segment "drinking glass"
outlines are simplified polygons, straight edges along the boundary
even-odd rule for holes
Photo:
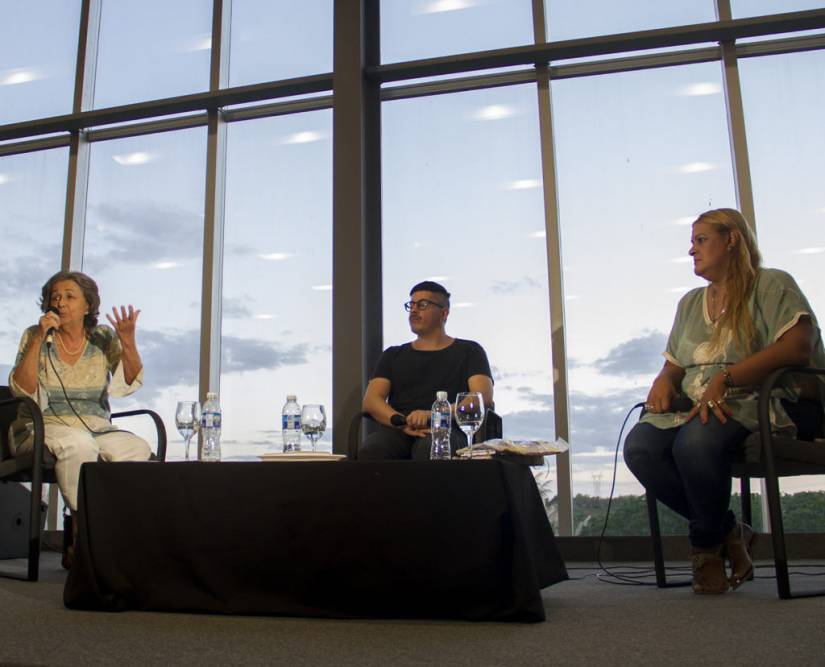
[[[326,417],[323,405],[313,404],[308,404],[303,406],[301,414],[301,424],[302,432],[310,439],[313,453],[316,451],[316,441],[323,435],[326,425]]]
[[[470,456],[471,460],[473,457],[473,437],[475,433],[480,427],[483,421],[485,412],[482,394],[476,392],[457,393],[454,413],[456,422],[462,431],[466,434]]]
[[[175,421],[177,428],[185,442],[185,460],[189,461],[190,442],[193,435],[199,428],[201,414],[200,403],[192,401],[181,401],[177,403],[175,415]]]

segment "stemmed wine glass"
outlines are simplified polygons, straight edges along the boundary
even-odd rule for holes
[[[478,392],[457,393],[455,408],[455,419],[457,424],[467,437],[467,441],[469,450],[469,458],[473,459],[473,437],[475,433],[480,427],[484,419],[485,411],[483,399],[482,395]]]
[[[185,460],[189,461],[190,442],[193,435],[199,428],[201,413],[200,403],[192,401],[181,401],[177,403],[175,417],[176,426],[185,442]]]
[[[326,426],[326,415],[323,405],[315,404],[307,404],[303,406],[301,414],[301,424],[302,432],[310,438],[313,454],[316,450],[316,442],[324,433]]]

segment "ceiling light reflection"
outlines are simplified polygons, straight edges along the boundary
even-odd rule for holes
[[[538,231],[531,232],[528,236],[531,238],[540,239],[545,239],[546,237],[546,231],[544,230],[540,230]]]
[[[312,286],[312,289],[316,291],[331,291],[333,286],[330,284],[319,284],[321,285],[316,285]]]
[[[470,308],[475,306],[475,303],[471,302],[457,302],[452,304],[451,308],[453,309],[458,308]]]
[[[253,316],[254,319],[263,320],[267,320],[274,319],[274,315],[273,314],[265,313],[261,313]]]
[[[470,8],[479,4],[478,0],[434,0],[425,3],[413,12],[417,14],[428,14],[462,10]]]
[[[667,260],[671,263],[675,263],[679,264],[684,263],[688,263],[692,261],[692,257],[690,256],[685,256],[681,257],[678,257]]]
[[[477,120],[485,121],[500,120],[514,115],[514,111],[513,108],[505,105],[490,105],[485,107],[484,107],[475,112],[473,117]]]
[[[261,254],[257,256],[261,259],[271,261],[279,261],[287,259],[292,256],[289,253],[275,252],[271,253]]]
[[[323,137],[323,133],[316,131],[302,131],[290,135],[282,142],[286,144],[301,144],[313,142],[321,140]]]
[[[819,254],[825,252],[825,247],[808,247],[806,248],[802,248],[796,251],[795,250],[796,254]]]
[[[698,216],[685,216],[674,219],[672,222],[673,225],[680,226],[684,226],[691,225],[695,221]]]
[[[139,151],[137,152],[121,154],[112,156],[113,160],[122,166],[134,166],[144,164],[152,161],[156,158],[153,154],[146,152]]]
[[[167,261],[163,262],[159,262],[154,264],[154,268],[158,269],[163,270],[174,268],[178,266],[178,263],[173,261]]]
[[[8,175],[0,173],[0,185],[2,185],[8,183],[11,179]]]
[[[541,186],[541,181],[537,179],[522,179],[513,181],[507,183],[505,187],[510,190],[520,190],[537,188]]]
[[[700,82],[681,87],[678,94],[684,96],[702,96],[718,94],[722,92],[721,86],[719,83],[709,82]]]
[[[718,165],[710,162],[693,162],[678,166],[678,172],[685,174],[689,174],[700,173],[718,169]]]
[[[45,78],[44,74],[32,68],[17,68],[15,69],[10,69],[0,72],[0,85],[13,85],[25,83]]]

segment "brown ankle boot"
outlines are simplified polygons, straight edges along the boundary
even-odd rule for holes
[[[694,593],[703,594],[718,594],[723,593],[729,588],[729,581],[726,575],[724,561],[722,556],[723,544],[710,548],[692,547],[693,589]]]
[[[734,590],[751,577],[753,570],[753,565],[751,556],[752,546],[757,538],[757,533],[747,524],[738,522],[725,538],[725,550],[731,566],[730,586]]]

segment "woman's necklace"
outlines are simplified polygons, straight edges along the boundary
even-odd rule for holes
[[[84,334],[80,344],[75,350],[70,350],[66,345],[63,339],[61,332],[57,332],[57,339],[64,352],[69,356],[76,356],[85,347],[87,340],[84,332]]]
[[[714,318],[713,314],[716,310],[716,290],[711,288],[711,286],[709,286],[711,304],[710,305],[710,311],[709,315],[712,323],[716,323],[726,312],[726,308],[723,306],[716,316]]]

